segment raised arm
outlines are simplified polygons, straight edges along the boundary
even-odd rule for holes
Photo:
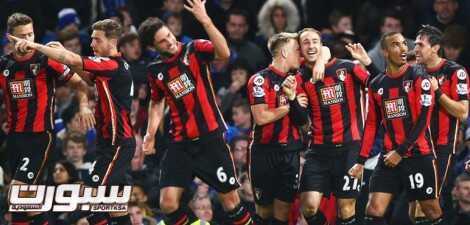
[[[187,4],[183,6],[194,15],[197,20],[201,23],[209,37],[209,38],[212,43],[214,47],[215,55],[215,59],[223,60],[227,60],[230,55],[230,51],[226,40],[220,31],[216,27],[213,23],[211,19],[207,14],[205,6],[206,0],[203,1],[199,0],[187,0]]]

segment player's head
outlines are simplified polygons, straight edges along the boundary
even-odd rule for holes
[[[416,53],[416,58],[418,63],[425,64],[431,60],[434,59],[440,55],[441,47],[442,32],[438,28],[428,25],[423,25],[421,29],[418,31],[417,36],[415,42],[415,47],[414,49]]]
[[[298,34],[294,33],[281,32],[272,36],[268,41],[268,49],[274,59],[278,58],[282,58],[290,69],[297,69],[300,65],[300,48],[298,42]]]
[[[12,13],[14,14],[10,15],[7,21],[7,32],[12,35],[19,38],[25,39],[29,41],[34,41],[34,37],[33,20],[28,15],[20,13]]]
[[[321,38],[320,33],[319,31],[313,28],[304,28],[298,32],[298,37],[302,55],[307,62],[308,63],[314,63],[317,59],[319,55],[320,51],[322,47],[322,42]]]
[[[406,40],[402,34],[398,32],[389,32],[382,35],[380,42],[381,47],[383,51],[384,56],[388,64],[394,65],[399,67],[407,62],[407,56],[408,48]]]
[[[163,21],[158,18],[154,17],[150,17],[143,22],[140,26],[138,30],[139,35],[141,39],[143,46],[150,46],[155,48],[160,54],[165,55],[175,55],[178,51],[178,43],[176,38],[167,26],[165,25]]]
[[[93,31],[91,36],[92,40],[91,46],[95,55],[98,56],[110,56],[111,51],[117,51],[117,46],[118,40],[122,33],[122,27],[119,23],[114,20],[109,19],[105,19],[100,21],[95,22],[92,26]]]

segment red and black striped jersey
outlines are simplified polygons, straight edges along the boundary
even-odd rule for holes
[[[373,146],[378,128],[382,122],[384,129],[384,148],[386,152],[395,150],[404,157],[410,157],[426,155],[432,153],[432,143],[428,128],[431,118],[434,101],[434,95],[428,75],[422,66],[405,64],[396,74],[392,74],[388,73],[379,75],[370,82],[368,90],[368,111],[362,143],[361,150],[358,162],[363,164],[368,157]]]
[[[428,68],[427,71],[431,76],[435,77],[438,81],[441,92],[450,98],[455,101],[468,100],[469,96],[468,86],[469,84],[469,78],[466,69],[453,61],[442,59],[441,63],[434,68]],[[434,145],[439,146],[445,146],[452,147],[454,154],[455,152],[455,147],[457,139],[456,137],[458,132],[459,122],[457,118],[449,114],[443,106],[438,101],[437,100],[433,110],[431,125],[431,132]]]
[[[209,41],[205,40],[195,40],[184,45],[179,42],[179,50],[175,55],[168,59],[158,58],[156,62],[152,63],[148,66],[148,78],[151,89],[151,99],[154,101],[159,101],[164,98],[170,109],[170,115],[171,119],[170,128],[170,133],[174,142],[198,139],[206,135],[226,131],[226,126],[222,116],[216,103],[209,67],[209,63],[215,56],[213,44]]]
[[[303,83],[303,87],[309,99],[309,108],[311,123],[312,137],[311,144],[314,150],[314,146],[323,147],[340,147],[354,141],[360,141],[363,133],[364,119],[364,115],[363,111],[365,103],[364,89],[369,77],[369,73],[360,65],[348,60],[334,58],[330,62],[325,65],[324,79],[314,83],[311,81],[312,77],[312,70],[306,64],[302,65],[300,71],[302,75]]]
[[[274,109],[289,104],[287,96],[283,93],[282,84],[288,74],[278,70],[271,65],[269,67],[252,76],[249,80],[247,86],[250,105],[267,104],[268,109]],[[270,145],[285,146],[289,149],[299,149],[302,145],[298,128],[292,122],[292,120],[287,113],[284,117],[278,120],[262,126],[255,124],[252,132],[253,144],[255,145],[259,144]],[[295,76],[297,83],[297,94],[304,93],[302,86],[302,81],[300,73],[296,73]]]
[[[94,80],[98,94],[97,105],[95,111],[96,125],[98,140],[113,145],[118,145],[126,141],[131,138],[134,138],[133,131],[130,120],[130,113],[133,91],[133,85],[131,73],[129,69],[129,65],[125,60],[120,57],[101,57],[93,56],[91,57],[83,57],[83,70],[91,73],[91,79]]]
[[[70,71],[69,67],[59,63],[36,51],[31,57],[18,61],[12,54],[0,57],[0,85],[3,92],[6,109],[9,132],[15,132],[19,133],[26,132],[38,132],[51,131],[54,126],[54,117],[53,119],[54,110],[55,90],[57,81],[67,81],[74,75]]]

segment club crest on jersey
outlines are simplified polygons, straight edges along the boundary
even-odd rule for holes
[[[13,99],[26,99],[33,98],[34,96],[33,87],[33,83],[32,79],[28,79],[24,80],[14,81],[9,82],[9,86],[11,95]]]
[[[40,69],[40,64],[30,64],[30,69],[34,76],[36,76],[38,73]]]
[[[466,80],[467,76],[466,72],[462,69],[460,69],[457,71],[457,75],[458,79],[462,80]]]
[[[408,111],[405,100],[402,96],[400,98],[384,100],[384,104],[385,118],[389,120],[399,118],[403,118],[408,117]]]
[[[321,102],[323,106],[327,106],[344,102],[344,89],[342,84],[333,84],[335,85],[325,86],[320,88],[320,94]]]
[[[183,74],[176,78],[172,80],[167,84],[169,89],[173,94],[176,99],[178,99],[188,94],[193,91],[195,87],[192,82],[188,75],[184,72]]]
[[[346,70],[347,69],[344,68],[336,70],[336,75],[338,76],[339,80],[344,81],[346,78]]]
[[[274,85],[274,90],[277,91],[281,90],[280,89],[279,85],[277,84]]]
[[[9,70],[7,69],[6,68],[3,72],[3,76],[6,77],[10,76],[9,75]]]
[[[379,95],[383,95],[383,88],[379,88],[377,92]]]
[[[412,80],[406,80],[404,81],[403,82],[403,87],[405,91],[406,92],[408,93],[412,86],[413,82]]]
[[[129,70],[129,64],[126,62],[124,62],[124,68],[127,70]]]

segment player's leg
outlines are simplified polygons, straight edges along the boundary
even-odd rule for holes
[[[370,183],[369,187],[370,191],[368,202],[366,208],[365,225],[385,225],[387,224],[384,218],[384,215],[393,197],[393,195],[400,192],[402,188],[402,184],[400,179],[400,175],[399,171],[397,167],[392,168],[385,166],[383,156],[381,156],[376,167],[373,172],[370,179]]]
[[[254,145],[249,151],[249,173],[254,194],[256,213],[254,219],[256,224],[265,225],[269,225],[273,217],[274,191],[275,186],[273,174],[274,174],[272,166],[269,162],[273,160],[268,158],[273,158],[273,153],[269,151],[269,149]]]
[[[302,212],[305,219],[309,225],[320,225],[327,224],[326,217],[319,209],[323,194],[325,193],[329,194],[331,190],[332,176],[331,169],[331,165],[329,157],[320,157],[314,154],[306,154],[306,161],[303,168],[302,176],[300,182],[300,197],[302,208]]]
[[[7,150],[10,156],[10,170],[13,171],[13,177],[11,185],[20,185],[24,184],[35,185],[43,184],[42,179],[43,171],[47,166],[49,157],[54,146],[54,136],[49,132],[42,132],[44,133],[26,134],[10,134],[7,140]],[[22,224],[43,225],[48,223],[47,214],[40,212],[34,212],[22,213],[12,212],[12,224]],[[35,194],[33,193],[23,192],[20,197],[29,197]]]
[[[357,225],[356,212],[355,208],[356,206],[356,200],[360,194],[362,180],[357,178],[352,177],[348,174],[348,170],[355,164],[356,160],[360,147],[359,143],[354,144],[350,144],[347,148],[346,146],[343,154],[335,158],[334,169],[335,173],[333,178],[334,180],[334,189],[335,195],[337,199],[337,225],[343,225],[345,224],[350,225]]]
[[[129,185],[129,181],[127,181],[125,174],[130,167],[130,163],[134,155],[135,149],[135,139],[131,139],[127,141],[114,146],[107,144],[98,144],[97,149],[97,156],[90,171],[91,180],[87,181],[85,185],[92,187],[96,187],[101,185],[110,186],[116,185],[120,186]],[[86,218],[90,224],[102,224],[107,222],[118,225],[127,225],[131,223],[127,210],[123,212],[112,212],[108,213],[102,212],[92,213]]]
[[[422,157],[409,159],[403,162],[402,179],[406,182],[406,186],[409,200],[413,202],[417,200],[418,201],[422,211],[428,220],[428,223],[435,224],[443,224],[444,220],[442,211],[439,203],[438,192],[439,190],[437,182],[438,171],[433,156]]]
[[[193,158],[193,166],[195,175],[204,181],[210,186],[214,188],[219,194],[219,198],[224,209],[231,223],[238,225],[252,224],[251,215],[241,203],[237,190],[239,186],[235,172],[235,168],[228,145],[225,142],[221,134],[213,137],[209,137],[205,139],[201,139],[200,152],[198,153],[196,158]]]
[[[272,225],[287,225],[288,223],[290,209],[293,202],[298,192],[299,183],[300,163],[300,152],[277,152],[279,153],[274,153],[278,159],[277,162],[277,169],[272,171],[275,173],[274,176],[277,174],[277,178],[274,178],[274,193],[273,210]]]

